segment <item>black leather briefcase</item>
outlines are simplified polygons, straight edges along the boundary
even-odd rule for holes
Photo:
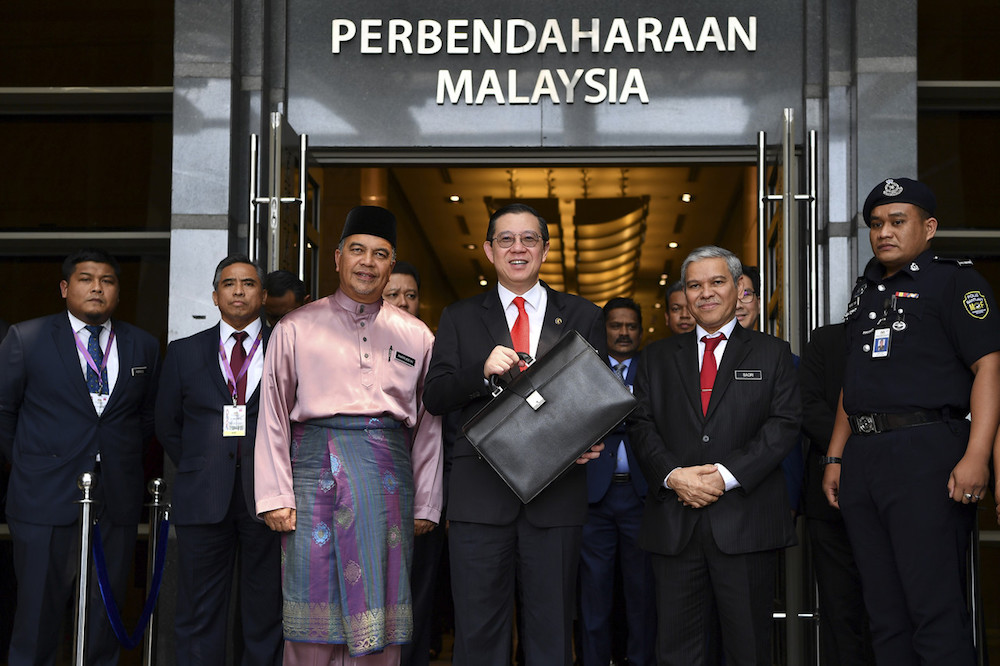
[[[505,386],[497,386],[493,399],[462,428],[472,444],[524,503],[528,503],[561,474],[583,453],[598,442],[632,411],[637,403],[629,390],[590,344],[574,329],[564,335],[547,354],[531,364]]]

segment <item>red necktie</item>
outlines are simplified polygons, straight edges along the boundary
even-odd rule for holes
[[[239,377],[236,387],[237,395],[237,404],[244,405],[247,381],[247,377],[246,372],[241,378],[239,376],[245,362],[247,355],[242,342],[249,336],[246,332],[240,331],[232,334],[236,342],[230,355],[230,366],[234,378]]]
[[[518,310],[518,316],[511,330],[511,334],[514,350],[518,352],[530,353],[529,319],[524,307],[525,299],[519,296],[513,299],[513,302],[516,306]]]
[[[702,340],[705,344],[705,348],[700,375],[700,382],[701,400],[703,408],[703,413],[706,415],[711,397],[714,384],[717,374],[717,363],[714,352],[720,342],[726,339],[724,333],[718,336],[714,337],[703,336]]]

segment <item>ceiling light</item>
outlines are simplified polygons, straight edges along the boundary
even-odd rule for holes
[[[448,197],[448,200],[453,203],[460,203],[462,202],[462,198],[458,195],[457,194],[453,194]]]
[[[688,193],[682,193],[679,198],[680,198],[680,201],[685,203],[689,203],[693,201],[694,197],[692,194]]]
[[[665,286],[667,282],[668,281],[664,278],[661,278],[658,284],[661,286]]]
[[[660,309],[662,306],[663,305],[659,302],[657,302],[654,304],[654,308],[656,309]]]
[[[464,245],[464,248],[471,251],[477,249],[477,245],[473,243],[469,243]]]
[[[653,333],[655,332],[655,328],[651,326],[648,330],[649,333]]]
[[[668,249],[676,249],[679,245],[679,243],[675,241],[672,241],[667,244]]]
[[[667,273],[662,273],[660,276],[661,281],[662,280],[664,280],[668,279],[669,275]]]
[[[480,286],[484,287],[488,286],[488,282],[484,275],[480,275],[479,278],[479,282]]]

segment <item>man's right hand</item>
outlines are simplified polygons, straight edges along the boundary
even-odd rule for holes
[[[822,484],[822,490],[829,504],[839,510],[839,490],[841,467],[840,463],[830,463],[825,466]]]
[[[280,508],[262,514],[262,517],[269,528],[277,532],[288,532],[296,530],[296,510],[291,508]]]
[[[668,477],[669,486],[677,495],[679,500],[686,506],[694,508],[702,508],[717,501],[724,493],[724,485],[721,491],[713,481],[719,474],[718,470],[713,464],[677,468]]]
[[[500,345],[496,345],[493,349],[484,364],[483,370],[485,379],[489,380],[492,375],[502,375],[518,364],[520,359],[517,354],[513,349]]]

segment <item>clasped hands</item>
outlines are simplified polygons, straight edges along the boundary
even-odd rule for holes
[[[706,464],[695,466],[678,468],[669,475],[668,482],[671,489],[676,493],[678,501],[691,508],[702,508],[717,501],[725,493],[725,481],[715,465]]]

